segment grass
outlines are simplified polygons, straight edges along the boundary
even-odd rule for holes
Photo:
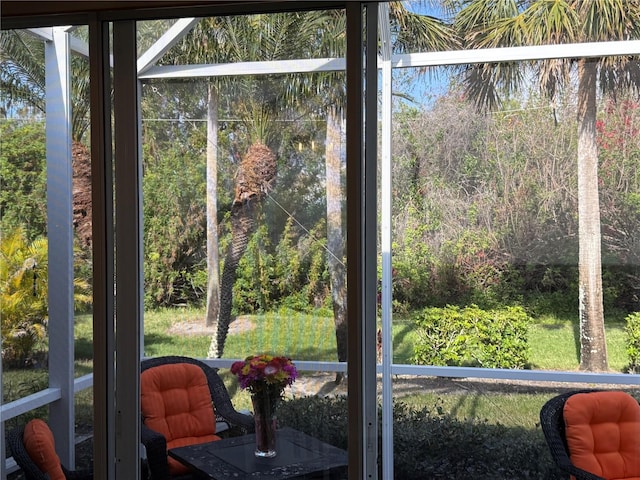
[[[333,319],[328,317],[301,313],[288,310],[284,310],[276,312],[258,315],[252,318],[255,328],[241,334],[231,335],[226,342],[224,357],[233,358],[244,358],[249,353],[262,353],[283,354],[299,360],[334,361],[337,357]]]
[[[579,333],[577,324],[569,319],[560,319],[556,317],[546,316],[539,319],[530,327],[529,338],[531,366],[533,369],[552,370],[576,370],[579,365]],[[624,330],[625,324],[623,320],[607,321],[605,327],[609,365],[610,369],[616,372],[623,372],[629,363],[625,345],[626,339]]]
[[[550,397],[549,393],[511,393],[493,394],[479,390],[461,393],[441,394],[428,393],[412,394],[402,398],[402,402],[416,408],[425,407],[445,412],[460,420],[474,419],[479,420],[486,420],[490,423],[497,423],[507,426],[518,426],[535,429],[539,421],[539,412],[542,406]]]
[[[337,358],[333,319],[327,316],[308,314],[287,310],[248,316],[255,327],[241,334],[229,334],[225,348],[224,358],[243,358],[250,352],[285,353],[293,358],[301,360],[333,361]],[[578,326],[571,318],[543,315],[530,326],[529,337],[531,369],[577,371],[579,364]],[[209,335],[176,335],[169,332],[171,326],[180,322],[204,321],[204,311],[196,309],[176,308],[145,313],[145,356],[155,356],[181,354],[197,357],[207,357],[211,339]],[[397,315],[393,321],[394,363],[410,364],[417,337],[410,317]],[[605,324],[610,370],[622,373],[628,364],[625,344],[624,319],[616,317]],[[92,336],[91,315],[81,315],[76,318],[76,359],[78,368],[82,365],[81,360],[91,360]],[[90,363],[83,368],[84,373],[90,372]]]
[[[225,358],[243,358],[249,353],[268,353],[283,354],[299,360],[333,361],[337,357],[333,320],[329,316],[308,314],[285,310],[247,317],[253,326],[246,331],[229,335],[225,348]],[[460,419],[469,418],[493,419],[507,425],[519,425],[532,428],[536,425],[538,412],[549,394],[492,394],[478,390],[459,393],[438,394],[423,392],[403,397],[402,401],[410,405],[442,409]],[[206,357],[210,343],[210,335],[179,335],[169,332],[172,326],[181,322],[204,322],[204,312],[198,309],[176,308],[145,313],[145,356],[155,356],[179,354],[195,357]],[[543,314],[530,329],[531,368],[550,370],[577,370],[579,362],[577,336],[577,328],[571,319]],[[47,373],[43,370],[8,370],[3,372],[5,402],[23,396],[46,385]],[[92,320],[90,315],[76,316],[76,352],[75,372],[78,377],[92,371]],[[410,317],[398,315],[394,319],[393,330],[394,346],[394,363],[411,363],[416,336]],[[619,320],[606,323],[609,362],[612,370],[622,372],[628,362],[625,351],[624,321]],[[248,408],[250,404],[248,394],[237,389],[237,383],[228,372],[222,371],[222,375],[238,408]],[[90,416],[91,390],[76,395],[78,415]]]
[[[333,321],[330,317],[307,314],[286,310],[250,316],[254,327],[243,333],[228,336],[224,351],[224,358],[244,358],[250,353],[285,353],[290,357],[302,360],[330,361],[336,358],[335,336]],[[195,309],[182,308],[178,309],[165,309],[145,314],[144,330],[145,336],[145,356],[157,356],[183,354],[203,358],[207,357],[211,339],[209,334],[180,336],[169,332],[171,326],[181,322],[204,321],[204,311]],[[78,318],[76,325],[76,341],[84,342],[91,339],[91,316],[83,316]]]

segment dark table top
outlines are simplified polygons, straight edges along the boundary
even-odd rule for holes
[[[169,455],[207,478],[222,480],[227,479],[244,480],[307,478],[346,478],[348,458],[346,452],[303,433],[290,428],[282,428],[277,431],[276,444],[277,456],[270,458],[260,458],[255,456],[255,435],[251,434],[238,437],[232,437],[213,442],[175,448],[168,451]]]

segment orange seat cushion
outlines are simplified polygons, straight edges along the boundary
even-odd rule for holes
[[[65,480],[65,476],[58,456],[55,450],[55,441],[52,433],[49,427],[43,420],[37,419],[33,419],[24,427],[23,443],[29,456],[42,472],[49,475],[51,480]]]
[[[145,370],[141,375],[141,405],[143,420],[146,426],[164,436],[167,442],[167,449],[182,446],[208,442],[221,439],[215,435],[216,423],[208,382],[202,369],[196,365],[185,363],[161,365]],[[175,475],[188,472],[187,467],[168,456],[170,472]]]
[[[616,391],[606,391],[575,394],[568,398],[565,404],[563,413],[566,427],[566,438],[572,463],[579,468],[609,480],[630,480],[640,478],[640,406],[634,398],[624,392]]]

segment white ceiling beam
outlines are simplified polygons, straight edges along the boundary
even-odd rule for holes
[[[439,52],[430,52],[394,55],[392,61],[394,68],[402,68],[432,66],[457,65],[494,62],[525,61],[564,58],[587,58],[617,55],[640,55],[640,40],[624,41],[568,44],[497,48]]]
[[[305,59],[255,62],[243,62],[224,64],[178,66],[158,66],[150,68],[143,74],[139,75],[139,79],[159,79],[205,77],[276,74],[339,71],[345,70],[345,60],[340,58],[326,58],[322,59]]]
[[[183,18],[178,20],[144,53],[137,59],[137,68],[138,74],[142,74],[149,69],[172,47],[192,29],[200,20],[199,18]]]
[[[42,28],[36,28],[28,29],[27,32],[43,40],[48,41],[53,41],[53,32],[51,27],[44,27]]]
[[[75,53],[85,58],[89,59],[89,49],[88,44],[84,41],[77,38],[71,35],[70,36],[70,48],[71,52]]]
[[[555,45],[515,47],[439,52],[429,52],[395,55],[391,56],[393,68],[457,65],[494,62],[525,61],[561,58],[587,58],[618,55],[640,55],[640,40],[626,41],[587,43]],[[158,66],[149,68],[145,73],[139,76],[140,79],[160,79],[252,75],[340,71],[345,69],[344,59],[336,58],[326,58],[324,59],[305,59],[259,62],[242,62],[231,64],[176,66]]]
[[[85,58],[89,58],[89,51],[88,44],[84,41],[77,38],[70,34],[70,44],[69,44],[71,52],[75,53]],[[53,41],[53,28],[49,27],[50,28],[33,28],[27,30],[30,34],[44,41]],[[69,33],[75,28],[67,25],[67,27],[55,27]]]

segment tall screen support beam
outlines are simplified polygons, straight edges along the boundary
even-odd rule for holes
[[[113,23],[114,79],[114,117],[115,173],[115,214],[117,227],[115,240],[116,260],[116,365],[115,424],[116,478],[135,480],[140,479],[140,390],[139,386],[140,368],[140,327],[142,319],[142,266],[141,177],[139,141],[138,85],[137,81],[136,54],[136,25],[135,21],[119,21]]]
[[[392,182],[391,152],[392,132],[392,77],[391,46],[389,16],[389,8],[387,3],[379,3],[379,21],[382,93],[381,110],[381,136],[380,140],[381,160],[381,253],[382,270],[381,291],[382,345],[382,478],[394,478],[393,463],[394,454],[393,449],[393,404],[391,370],[393,356],[392,333],[392,236],[391,232]]]
[[[46,103],[47,206],[48,246],[49,277],[48,284],[49,318],[49,350],[50,364],[56,367],[49,370],[49,386],[61,389],[61,398],[50,405],[49,423],[55,436],[59,456],[64,464],[74,466],[75,462],[74,433],[74,357],[73,334],[74,320],[72,194],[71,118],[70,63],[69,35],[65,27],[53,27],[52,40],[45,43]]]
[[[349,428],[349,479],[377,479],[377,453],[376,368],[375,348],[376,332],[376,177],[377,151],[377,29],[377,3],[348,2],[346,7],[347,19],[347,52],[346,56],[347,90],[347,235],[348,337],[349,352],[348,367],[348,388]],[[366,43],[375,46],[364,52],[363,26],[366,28]],[[365,62],[363,70],[363,53],[365,53]],[[363,88],[366,84],[366,90],[363,98]],[[366,11],[366,24],[363,15]],[[363,112],[363,99],[366,106]]]
[[[93,255],[93,341],[94,359],[93,363],[94,441],[94,480],[115,479],[115,429],[115,404],[114,399],[115,386],[114,291],[114,246],[111,118],[109,24],[100,20],[95,14],[89,21],[91,120],[91,162],[93,219],[92,223]]]

